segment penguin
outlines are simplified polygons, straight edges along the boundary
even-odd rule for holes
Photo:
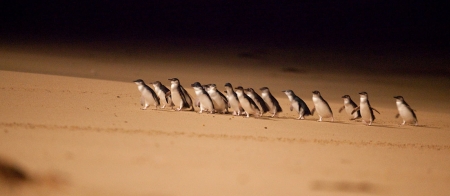
[[[262,98],[268,106],[269,110],[272,114],[271,118],[277,115],[277,113],[282,112],[282,109],[277,100],[270,92],[269,88],[267,87],[263,87],[259,89],[263,92],[261,92],[261,96]]]
[[[260,116],[265,113],[269,111],[269,108],[267,104],[252,88],[246,88],[248,89],[244,89],[244,91],[249,97],[253,99],[253,100],[256,104],[260,110]]]
[[[171,106],[173,109],[174,104],[172,103],[170,90],[159,81],[154,81],[156,82],[151,83],[154,87],[156,93],[160,99],[160,101],[161,105],[162,104],[161,108],[165,108],[166,104],[169,106]],[[161,100],[165,100],[163,101],[161,101]]]
[[[225,114],[226,113],[228,113],[228,102],[227,98],[224,94],[217,90],[216,84],[209,84],[207,89],[205,89],[208,93],[212,100],[214,104],[214,108],[215,108],[217,112]]]
[[[253,100],[253,99],[248,96],[248,95],[244,93],[244,90],[242,86],[239,86],[235,88],[237,90],[235,91],[239,100],[240,104],[244,110],[248,118],[250,114],[261,116],[260,108],[257,105]]]
[[[362,120],[366,125],[370,126],[375,119],[375,115],[374,115],[373,111],[376,111],[379,115],[380,113],[380,112],[374,108],[372,108],[369,102],[368,97],[368,93],[366,92],[360,92],[360,105],[353,110],[352,113],[352,114],[359,110],[361,115]]]
[[[281,91],[283,92],[287,95],[289,100],[291,103],[290,110],[292,111],[294,108],[296,112],[299,113],[299,117],[296,119],[304,119],[305,116],[309,116],[312,115],[311,111],[303,100],[297,96],[296,96],[292,90],[284,90],[286,91]]]
[[[213,102],[211,99],[210,95],[206,92],[204,88],[199,82],[196,82],[190,85],[193,87],[196,95],[197,96],[196,103],[195,105],[199,107],[200,109],[199,113],[202,113],[203,111],[207,111],[212,114],[213,112],[214,114],[215,110]]]
[[[176,111],[179,111],[183,109],[184,108],[190,108],[190,111],[194,111],[194,109],[192,99],[188,92],[182,87],[178,79],[176,78],[170,78],[172,79],[167,79],[171,81],[171,96],[173,104],[179,108],[176,108]]]
[[[418,121],[416,115],[414,111],[406,102],[402,96],[395,96],[394,98],[396,99],[396,103],[398,110],[399,113],[396,116],[397,119],[400,115],[403,119],[403,123],[400,125],[405,125],[406,121],[407,122],[415,123],[414,124],[416,127],[418,125]]]
[[[244,112],[243,108],[241,106],[238,98],[237,95],[232,86],[230,83],[227,83],[224,85],[226,90],[225,91],[228,102],[229,108],[231,108],[233,111],[233,115],[237,115],[238,116],[242,114],[240,113]]]
[[[141,93],[141,105],[143,106],[142,110],[146,110],[150,105],[154,105],[156,110],[159,105],[160,105],[160,101],[158,96],[156,95],[155,91],[145,84],[145,83],[142,79],[139,79],[134,81],[134,82],[138,87],[138,89]]]
[[[349,120],[354,120],[360,118],[361,118],[360,110],[352,114],[353,110],[357,107],[357,104],[353,101],[349,95],[345,95],[341,97],[344,99],[344,106],[343,106],[339,109],[339,113],[341,113],[341,111],[345,109],[345,110],[349,116],[350,115],[353,117]]]
[[[332,123],[334,120],[333,114],[331,109],[328,103],[324,100],[319,91],[312,91],[313,95],[312,99],[314,104],[314,108],[311,111],[311,115],[313,115],[316,110],[319,116],[319,120],[317,121],[321,122],[322,120],[322,118],[331,118]]]

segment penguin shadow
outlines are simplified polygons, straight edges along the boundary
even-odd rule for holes
[[[367,125],[362,123],[360,124],[362,125],[370,127],[375,127],[390,128],[394,128],[392,129],[398,128],[392,125],[378,124]]]
[[[349,125],[354,124],[346,121],[339,120],[335,120],[333,121],[321,121],[323,122],[327,122],[341,124],[347,124]]]
[[[257,119],[263,120],[274,121],[278,121],[279,118],[280,120],[280,117],[276,117],[266,116],[260,116],[262,117],[257,117]]]
[[[338,193],[362,194],[377,194],[384,193],[386,190],[381,186],[370,182],[364,181],[357,182],[345,181],[332,181],[320,180],[316,180],[311,183],[310,189],[314,191],[320,191]]]
[[[59,174],[50,173],[38,174],[34,174],[24,169],[16,163],[12,161],[0,157],[0,195],[17,195],[23,191],[27,192],[26,190],[37,193],[43,193],[38,195],[48,195],[44,193],[46,193],[49,191],[56,191],[60,190],[68,185],[69,183],[67,179]]]
[[[395,127],[398,128],[414,128],[418,127],[422,128],[437,129],[442,129],[442,127],[431,126],[427,125],[423,125],[419,124],[420,125],[407,124],[403,125],[399,124],[395,124]]]

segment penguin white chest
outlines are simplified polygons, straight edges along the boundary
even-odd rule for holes
[[[371,109],[369,105],[368,106],[367,101],[365,101],[360,103],[360,112],[362,119],[366,121],[370,121],[373,120]]]
[[[326,102],[319,97],[317,96],[313,96],[313,102],[315,106],[317,113],[321,116],[325,118],[333,116],[332,115],[328,106]]]
[[[406,121],[412,122],[410,121],[415,121],[415,119],[412,112],[410,110],[407,106],[400,101],[399,103],[398,101],[396,102],[400,116]]]
[[[172,92],[171,94],[174,105],[175,103],[178,106],[182,105],[183,100],[182,99],[180,95],[180,91],[179,93],[178,90],[176,90],[172,89],[171,92]]]

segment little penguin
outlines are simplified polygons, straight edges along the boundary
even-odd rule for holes
[[[154,105],[155,106],[155,110],[160,104],[159,98],[156,94],[155,91],[145,84],[145,83],[142,79],[139,79],[134,81],[134,82],[138,87],[138,89],[141,93],[141,105],[143,106],[142,110],[146,110],[150,105]]]
[[[271,118],[272,117],[276,116],[279,112],[282,112],[282,109],[277,100],[271,93],[268,87],[263,87],[259,89],[263,92],[261,92],[261,96],[262,98],[268,106],[270,114],[271,112],[272,114]]]
[[[211,99],[210,95],[206,92],[204,88],[199,82],[194,82],[196,83],[191,84],[191,88],[192,86],[194,90],[197,97],[195,104],[195,105],[199,107],[200,109],[199,113],[202,113],[203,111],[207,111],[212,114],[213,112],[214,114],[215,110],[213,102]]]
[[[402,125],[405,125],[406,122],[414,123],[414,125],[418,126],[418,121],[416,115],[414,111],[406,102],[402,96],[395,96],[394,98],[396,99],[396,103],[398,110],[399,113],[396,116],[397,119],[400,115],[403,119],[403,121]]]
[[[179,111],[183,109],[184,108],[190,108],[191,111],[194,111],[194,108],[191,96],[189,94],[181,85],[179,80],[176,78],[170,78],[172,79],[167,79],[171,81],[171,96],[173,104],[177,107],[175,111]]]
[[[227,83],[224,85],[226,90],[225,91],[228,102],[229,107],[233,110],[233,115],[237,115],[238,116],[242,114],[240,113],[244,112],[243,108],[241,106],[238,98],[237,95],[232,86],[230,83]]]
[[[345,95],[341,97],[344,99],[344,106],[343,106],[339,109],[339,113],[341,113],[341,111],[345,109],[348,115],[352,116],[353,117],[349,120],[354,120],[360,118],[361,118],[360,110],[352,114],[353,110],[357,107],[357,104],[353,101],[349,95]]]
[[[216,84],[209,84],[207,89],[205,89],[208,93],[212,100],[214,104],[214,108],[215,108],[217,112],[222,113],[224,114],[228,112],[228,102],[227,98],[224,94],[217,90]]]
[[[154,81],[156,82],[151,83],[154,87],[156,93],[160,99],[160,103],[162,104],[161,108],[165,108],[166,104],[169,106],[171,106],[173,109],[174,104],[172,103],[170,90],[159,81]],[[165,101],[162,101],[163,100]]]
[[[234,89],[236,89],[236,93],[239,100],[240,104],[244,110],[248,118],[250,114],[261,116],[260,108],[259,108],[253,100],[253,99],[248,96],[248,95],[244,93],[244,90],[242,86],[239,86]]]
[[[374,108],[372,108],[368,99],[368,93],[366,92],[360,92],[360,105],[357,107],[352,111],[352,114],[359,110],[361,114],[362,122],[369,126],[370,126],[375,119],[375,115],[374,115],[373,111],[375,111],[380,114],[380,112]]]
[[[246,88],[248,89],[244,89],[244,91],[249,97],[253,99],[253,100],[256,104],[260,110],[260,116],[265,113],[269,111],[269,108],[266,102],[255,92],[253,88]]]
[[[319,91],[316,91],[318,90],[312,92],[313,94],[312,100],[314,104],[314,108],[311,111],[311,115],[313,115],[316,110],[319,116],[319,120],[317,121],[321,122],[322,120],[322,118],[331,118],[332,123],[334,120],[333,114],[331,109],[328,103],[324,100]]]
[[[287,96],[291,104],[290,108],[291,112],[294,108],[296,112],[299,113],[299,117],[296,119],[304,119],[305,116],[313,115],[312,114],[310,110],[304,101],[296,95],[294,93],[292,90],[286,90],[281,92],[284,92]]]

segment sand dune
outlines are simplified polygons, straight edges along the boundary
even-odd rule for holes
[[[350,195],[448,195],[450,191],[450,133],[448,92],[449,80],[444,77],[354,73],[332,70],[322,71],[306,68],[289,69],[293,64],[275,65],[278,57],[256,58],[243,58],[234,52],[225,53],[223,58],[200,54],[191,58],[183,52],[128,61],[129,57],[118,56],[114,58],[105,54],[97,54],[92,57],[77,55],[34,53],[28,51],[2,50],[0,54],[0,101],[0,157],[30,176],[31,181],[11,185],[8,175],[0,175],[0,195],[7,195]],[[225,82],[255,88],[268,86],[279,101],[284,111],[279,117],[247,118],[221,114],[202,114],[186,111],[178,112],[168,109],[140,110],[139,99],[140,95],[133,80],[140,78],[148,82],[159,80],[168,86],[171,77],[178,77],[186,88],[193,82],[216,83],[221,91]],[[296,121],[298,115],[290,111],[288,99],[281,90],[292,89],[312,108],[311,91],[319,89],[334,111],[335,122],[317,122],[317,115]],[[350,121],[346,114],[336,112],[343,104],[341,95],[350,94],[357,103],[359,91],[367,91],[372,105],[381,112],[372,126],[365,126],[361,121]],[[417,112],[420,126],[400,126],[401,119],[396,119],[395,95],[402,95]],[[234,64],[230,69],[223,64]],[[187,88],[192,95],[194,90]]]

